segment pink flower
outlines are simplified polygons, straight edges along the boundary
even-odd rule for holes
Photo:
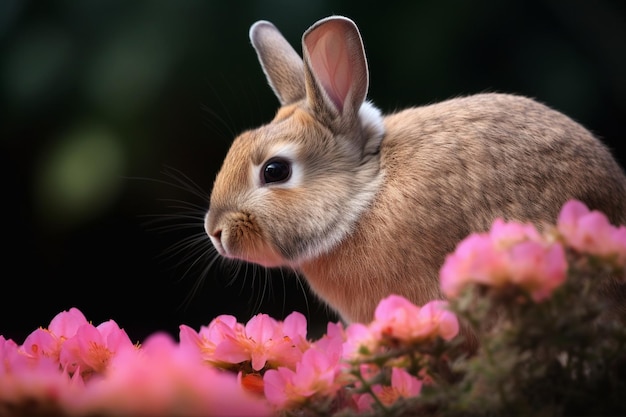
[[[546,298],[565,281],[568,267],[564,250],[560,244],[540,235],[532,225],[513,222],[507,223],[497,218],[489,232],[472,234],[458,245],[454,253],[448,255],[440,271],[440,284],[443,292],[449,298],[458,297],[462,289],[468,284],[472,283],[495,287],[501,287],[512,283],[526,290],[536,302]]]
[[[23,402],[31,407],[35,404],[40,407],[50,407],[52,411],[61,407],[65,398],[80,393],[77,389],[83,386],[79,384],[73,384],[69,377],[61,372],[57,361],[45,356],[34,358],[23,353],[22,349],[13,341],[0,336],[0,403],[19,404]]]
[[[43,357],[49,358],[58,363],[62,340],[48,330],[42,328],[38,328],[27,336],[19,350],[26,356],[34,360],[38,360]]]
[[[346,334],[341,323],[335,323],[329,322],[327,325],[327,329],[326,333],[312,344],[309,344],[309,348],[315,347],[314,348],[327,352],[327,355],[331,355],[335,361],[339,361],[343,356],[343,346],[346,339]]]
[[[262,370],[266,365],[273,368],[280,366],[293,368],[302,356],[302,352],[309,346],[306,337],[306,320],[301,313],[293,312],[282,323],[265,314],[260,314],[251,318],[242,330],[228,331],[223,334],[224,338],[214,347],[213,358],[218,361],[235,364],[250,360],[252,367],[256,372]]]
[[[422,381],[410,374],[405,369],[393,367],[391,377],[391,386],[383,386],[379,384],[372,387],[373,392],[383,404],[389,406],[401,398],[411,398],[419,395],[422,387]],[[372,404],[374,401],[370,394],[361,394],[356,396],[355,400],[358,412],[368,411],[372,409]]]
[[[220,315],[211,321],[208,326],[201,326],[199,333],[186,325],[181,325],[179,334],[181,346],[187,347],[198,351],[203,359],[208,362],[220,367],[234,363],[238,363],[247,360],[248,356],[243,354],[239,357],[235,358],[236,362],[229,361],[225,362],[218,361],[214,355],[216,347],[226,339],[236,339],[242,336],[245,332],[244,326],[240,324],[234,316],[228,315]]]
[[[341,387],[337,380],[341,367],[341,343],[334,343],[332,348],[324,350],[312,345],[302,356],[301,361],[296,364],[295,371],[286,367],[280,367],[266,371],[263,379],[264,383],[264,392],[267,399],[271,404],[280,409],[287,409],[298,405],[315,395],[326,396],[332,395]]]
[[[558,217],[557,228],[569,246],[580,252],[607,258],[613,258],[622,265],[626,261],[626,227],[622,225],[618,227],[612,225],[604,214],[598,211],[590,211],[584,203],[572,199],[564,205]]]
[[[401,368],[396,368],[392,368],[391,385],[398,397],[407,398],[416,396],[420,394],[422,386],[422,381],[408,373],[407,371]]]
[[[85,386],[84,394],[75,398],[68,406],[75,414],[90,415],[170,416],[177,415],[206,417],[215,416],[268,416],[270,412],[268,405],[263,399],[245,392],[239,384],[234,374],[221,372],[203,363],[199,352],[183,348],[175,343],[170,336],[162,333],[157,333],[147,338],[140,349],[125,350],[113,357],[105,375],[94,378]]]
[[[369,326],[364,324],[355,322],[350,324],[346,329],[346,340],[343,345],[343,357],[348,360],[357,360],[364,355],[370,354],[376,351],[380,343],[379,336],[372,331]]]
[[[459,328],[457,317],[447,309],[447,302],[438,300],[430,301],[422,307],[418,307],[403,297],[396,295],[391,295],[381,300],[375,311],[375,319],[370,325],[370,330],[377,334],[394,338],[407,342],[414,342],[432,339],[439,336],[449,341],[458,334]]]
[[[468,283],[473,282],[488,285],[505,283],[508,270],[505,258],[501,256],[495,248],[493,242],[488,234],[481,234],[475,233],[460,242],[455,251],[448,255],[440,271],[440,285],[443,292],[448,298],[455,298]]]
[[[96,327],[91,324],[84,324],[77,328],[75,335],[67,339],[61,347],[59,359],[61,366],[71,374],[77,371],[82,375],[86,376],[92,373],[103,373],[106,369],[110,359],[116,354],[124,350],[133,350],[134,346],[124,330],[120,328],[112,319]]]
[[[37,360],[42,357],[47,357],[58,363],[62,344],[69,338],[73,337],[80,326],[89,324],[83,313],[78,309],[73,307],[68,311],[64,311],[56,315],[51,321],[47,329],[41,328],[35,330],[26,338],[20,349],[22,353],[35,360]]]
[[[565,252],[561,245],[555,244],[547,246],[537,242],[528,241],[517,244],[509,250],[509,259],[510,277],[512,282],[526,289],[530,294],[533,300],[537,302],[541,301],[549,297],[553,291],[565,282],[568,265],[567,264]]]
[[[496,219],[493,223],[491,228],[488,234],[491,241],[495,244],[497,248],[506,249],[518,243],[529,240],[538,242],[543,240],[543,238],[532,224],[527,224],[515,222],[506,222],[502,219]]]
[[[459,323],[455,314],[448,309],[448,303],[440,300],[433,300],[421,307],[419,314],[416,318],[416,322],[418,322],[423,329],[419,329],[416,333],[416,337],[431,337],[437,335],[446,340],[452,340],[459,332]],[[425,331],[429,326],[433,329],[430,334]]]
[[[18,351],[18,345],[11,339],[7,339],[3,336],[0,335],[0,375],[6,374],[11,368],[12,358],[17,355]]]
[[[56,315],[51,321],[48,327],[49,331],[62,341],[75,335],[79,327],[89,323],[83,313],[78,309],[73,307],[68,311],[64,311]]]

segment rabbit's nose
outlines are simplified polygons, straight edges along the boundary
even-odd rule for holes
[[[213,245],[217,250],[219,254],[225,255],[225,250],[222,241],[222,229],[218,229],[209,234],[210,239]]]

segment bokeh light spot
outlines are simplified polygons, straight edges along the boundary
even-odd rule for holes
[[[49,150],[40,163],[36,184],[36,194],[37,206],[43,220],[53,227],[64,227],[73,226],[94,218],[112,204],[118,193],[122,182],[124,167],[124,153],[119,140],[114,134],[99,126],[89,126],[79,128],[60,138],[55,147]]]

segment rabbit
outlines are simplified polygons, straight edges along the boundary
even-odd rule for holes
[[[608,148],[577,122],[529,97],[503,93],[485,93],[455,97],[443,102],[405,109],[385,115],[367,99],[369,72],[361,36],[355,22],[343,16],[330,16],[314,23],[302,36],[302,59],[272,23],[260,20],[251,26],[249,36],[268,81],[281,105],[271,123],[245,132],[235,138],[214,181],[204,227],[215,248],[224,257],[254,263],[270,268],[279,267],[292,269],[303,276],[311,290],[345,322],[371,322],[378,302],[388,294],[400,294],[419,306],[433,299],[444,299],[437,276],[446,256],[470,233],[488,230],[496,218],[553,225],[562,205],[569,199],[579,199],[591,208],[604,211],[614,224],[626,223],[626,176]]]

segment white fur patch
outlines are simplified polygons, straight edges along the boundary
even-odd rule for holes
[[[369,101],[364,101],[359,110],[359,117],[364,128],[368,130],[371,129],[373,134],[381,137],[384,135],[385,131],[383,120],[383,116],[381,110],[375,107],[373,103]]]

